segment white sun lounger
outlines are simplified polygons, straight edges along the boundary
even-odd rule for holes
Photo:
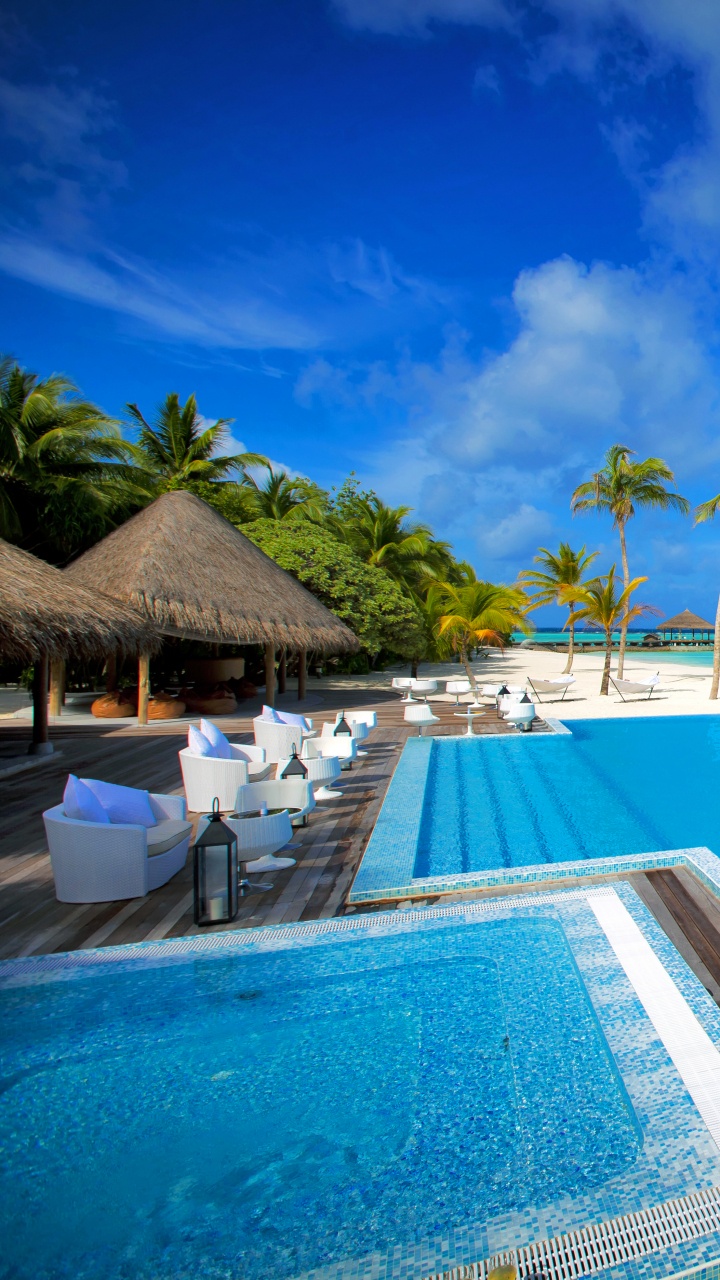
[[[610,676],[610,681],[624,703],[629,695],[645,694],[648,701],[653,692],[660,692],[659,679],[659,671],[655,675],[645,680],[631,681]]]
[[[548,679],[528,678],[527,682],[533,692],[541,702],[541,695],[560,694],[559,701],[563,700],[568,690],[575,682],[575,677],[571,675],[562,676]]]

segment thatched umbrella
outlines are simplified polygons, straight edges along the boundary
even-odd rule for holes
[[[273,701],[275,652],[277,648],[300,653],[299,697],[304,697],[305,654],[309,650],[334,653],[357,651],[360,642],[346,625],[213,508],[188,491],[174,491],[160,497],[80,557],[63,572],[74,582],[106,592],[140,610],[163,634],[205,642],[242,644],[257,643],[265,645],[267,701]],[[143,722],[149,688],[147,664],[141,664],[139,718]]]
[[[34,704],[32,754],[47,754],[52,750],[48,738],[47,686],[49,662],[63,662],[70,653],[87,658],[101,657],[117,652],[130,656],[156,652],[160,645],[159,634],[145,616],[94,589],[89,590],[71,582],[63,572],[28,553],[0,539],[0,658],[34,664],[33,699]]]

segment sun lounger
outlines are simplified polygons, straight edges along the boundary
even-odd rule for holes
[[[527,682],[533,692],[537,697],[539,702],[543,699],[541,695],[561,695],[554,700],[563,701],[568,690],[575,682],[575,677],[571,675],[565,675],[549,679],[528,678]]]
[[[645,680],[631,681],[610,676],[610,682],[620,696],[623,702],[627,701],[629,695],[645,694],[648,701],[653,692],[660,692],[659,679],[659,671],[655,675]]]

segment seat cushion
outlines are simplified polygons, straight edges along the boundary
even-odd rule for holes
[[[230,743],[227,738],[212,721],[201,719],[200,724],[200,731],[210,743],[212,750],[212,755],[217,758],[224,759],[232,759],[232,752]]]
[[[176,819],[166,819],[147,829],[147,842],[148,856],[153,856],[167,852],[192,833],[192,823]]]
[[[150,828],[155,825],[156,819],[150,804],[149,795],[147,791],[93,779],[82,779],[86,786],[93,792],[105,811],[111,823],[122,824],[137,824]]]
[[[74,820],[108,824],[110,819],[94,793],[76,775],[69,774],[63,797],[64,812],[67,817]]]

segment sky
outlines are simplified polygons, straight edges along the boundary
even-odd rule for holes
[[[40,374],[63,372],[108,412],[120,419],[129,400],[149,415],[167,392],[195,393],[204,418],[233,417],[232,440],[330,488],[352,471],[390,503],[409,505],[486,578],[511,582],[538,550],[565,539],[601,552],[598,568],[617,560],[616,538],[606,517],[570,515],[569,496],[616,441],[670,463],[680,491],[695,504],[720,492],[720,5],[716,0],[208,0],[127,0],[119,7],[74,0],[6,0],[0,22],[0,349]],[[628,534],[631,571],[651,579],[638,595],[668,615],[686,606],[712,618],[720,579],[720,526],[641,512]]]

